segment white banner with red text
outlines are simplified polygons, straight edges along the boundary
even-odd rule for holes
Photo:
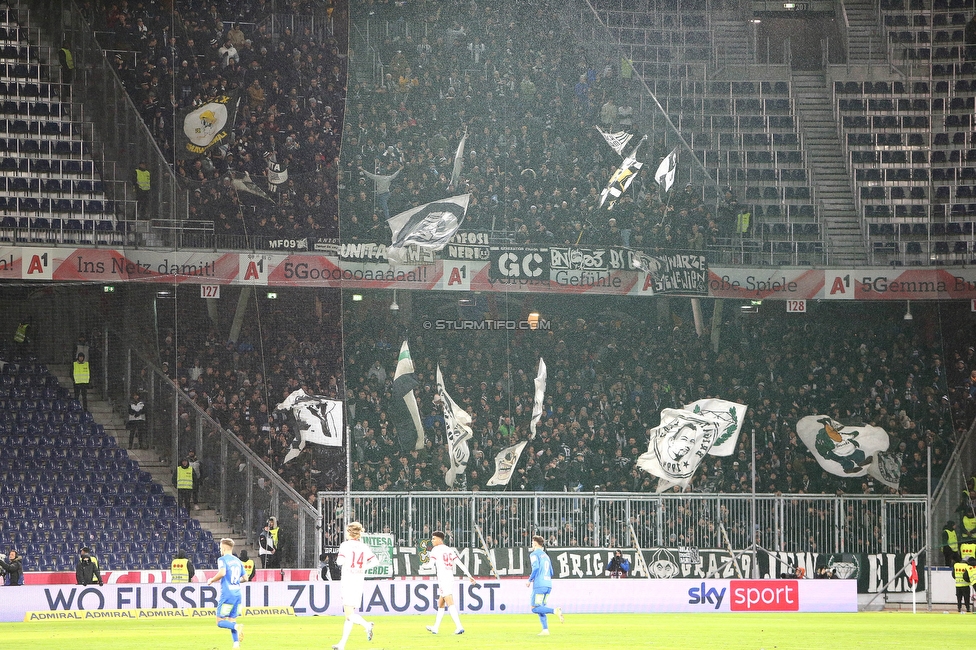
[[[601,250],[515,247],[486,250],[484,259],[434,259],[393,266],[381,258],[367,256],[353,257],[321,252],[227,253],[203,251],[166,251],[133,249],[0,246],[0,280],[113,283],[120,282],[181,283],[212,285],[252,285],[272,287],[331,287],[335,288],[519,292],[648,296],[661,294],[757,300],[921,300],[976,299],[976,268],[938,268],[782,269],[766,267],[708,267],[700,256],[679,255],[652,258],[626,249]]]

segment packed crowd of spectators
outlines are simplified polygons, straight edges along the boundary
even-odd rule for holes
[[[579,46],[577,34],[553,17],[561,15],[562,3],[545,0],[530,5],[495,2],[426,2],[407,13],[395,3],[377,3],[354,8],[352,19],[390,20],[386,36],[375,49],[385,69],[382,81],[356,83],[350,87],[347,118],[343,128],[342,171],[351,181],[341,194],[340,212],[342,241],[383,242],[391,235],[373,199],[373,183],[358,168],[387,176],[403,170],[393,184],[388,208],[391,214],[437,199],[470,192],[471,198],[463,230],[500,232],[517,243],[622,245],[649,250],[662,248],[700,250],[733,232],[740,207],[731,192],[716,204],[704,205],[702,188],[687,184],[687,165],[668,195],[662,195],[652,177],[658,162],[673,147],[657,135],[641,145],[639,160],[648,161],[629,191],[611,212],[598,208],[601,192],[621,160],[593,127],[636,134],[626,149],[631,150],[641,138],[635,108],[640,87],[629,66],[618,60],[591,60]],[[468,132],[460,181],[451,185],[455,153],[463,133]],[[356,52],[353,56],[370,56],[373,52]]]
[[[124,0],[89,3],[85,10],[92,18],[100,44],[109,52],[118,75],[168,162],[174,160],[175,132],[182,128],[182,116],[219,94],[237,93],[240,99],[232,143],[211,148],[199,157],[176,157],[176,172],[193,192],[190,206],[191,218],[215,221],[216,234],[275,238],[310,237],[337,238],[337,166],[346,90],[347,6],[343,0],[293,0],[289,2],[226,0],[219,2]],[[263,181],[270,156],[288,169],[288,182],[278,186],[271,201],[235,189],[231,181],[248,175],[267,193],[270,187]],[[280,14],[299,14],[310,25],[295,33],[280,24],[272,30],[272,7]]]
[[[913,324],[890,320],[887,306],[866,306],[858,320],[830,310],[815,319],[785,323],[777,307],[764,307],[758,315],[736,317],[724,325],[719,353],[695,333],[686,314],[678,327],[611,315],[577,318],[571,306],[552,314],[553,331],[520,333],[509,340],[503,331],[409,333],[427,442],[422,451],[403,451],[389,414],[393,405],[392,382],[403,326],[396,315],[361,302],[346,307],[343,345],[339,338],[338,305],[306,304],[314,299],[291,297],[257,326],[251,317],[237,345],[226,343],[203,319],[184,318],[176,347],[169,334],[162,345],[175,369],[170,375],[226,428],[237,434],[302,494],[345,488],[344,452],[310,445],[295,461],[281,465],[292,439],[271,416],[275,405],[296,389],[346,400],[348,423],[353,434],[352,487],[358,490],[395,491],[448,490],[443,480],[448,463],[442,411],[435,403],[434,366],[440,362],[451,397],[472,414],[471,459],[459,488],[487,490],[497,451],[527,438],[538,357],[545,357],[549,370],[545,413],[507,491],[655,491],[657,480],[635,466],[662,409],[679,406],[707,396],[746,403],[750,409],[734,456],[706,459],[693,480],[693,491],[743,493],[751,491],[751,433],[755,429],[757,490],[766,493],[887,493],[890,489],[870,478],[842,478],[824,472],[796,436],[795,423],[805,415],[826,414],[843,423],[873,423],[886,429],[892,440],[889,450],[902,453],[900,493],[924,493],[927,447],[933,450],[933,476],[938,477],[956,441],[976,415],[976,351],[963,340],[926,339],[919,316]],[[435,310],[435,302],[415,298],[414,316]],[[309,325],[308,313],[320,315]]]

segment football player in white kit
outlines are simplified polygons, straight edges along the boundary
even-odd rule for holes
[[[336,563],[342,568],[340,583],[341,594],[345,618],[341,642],[332,646],[333,650],[343,650],[355,623],[365,628],[368,642],[372,640],[374,624],[366,622],[357,611],[361,605],[365,583],[365,571],[379,564],[379,560],[369,546],[359,540],[364,529],[360,522],[351,522],[346,529],[347,539],[339,546]]]
[[[444,543],[445,535],[442,531],[434,531],[431,535],[431,542],[433,547],[428,553],[428,558],[424,565],[428,567],[432,565],[436,568],[437,581],[440,593],[438,599],[438,610],[434,625],[425,628],[433,634],[437,634],[445,611],[449,613],[456,626],[454,634],[459,635],[464,633],[459,617],[457,608],[454,603],[456,586],[455,573],[455,566],[458,566],[474,585],[478,583],[460,559],[455,549]]]

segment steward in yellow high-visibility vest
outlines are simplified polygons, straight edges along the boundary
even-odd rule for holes
[[[29,323],[20,323],[18,326],[14,336],[14,342],[19,344],[25,342],[27,337],[27,333],[29,328]]]
[[[75,66],[72,54],[67,43],[64,43],[58,53],[59,61],[61,68],[61,83],[67,85],[72,83]]]
[[[193,579],[195,571],[191,561],[187,558],[184,552],[180,549],[176,554],[171,563],[170,576],[172,583],[186,583]]]
[[[192,499],[194,475],[193,469],[189,464],[189,460],[185,457],[176,469],[174,477],[174,482],[177,488],[179,505],[186,508],[189,513],[192,505]]]
[[[944,526],[942,532],[942,549],[945,565],[951,568],[960,558],[960,549],[954,521],[949,520]]]
[[[79,353],[72,367],[72,374],[74,385],[74,393],[76,401],[81,398],[83,407],[86,411],[88,410],[87,393],[90,382],[91,375],[90,366],[83,353]]]
[[[248,582],[253,579],[255,572],[255,564],[254,560],[250,559],[246,550],[242,549],[239,554],[239,558],[242,562],[244,566]]]
[[[141,219],[148,219],[152,218],[150,196],[152,187],[151,184],[151,172],[148,170],[146,162],[140,162],[138,167],[135,171],[135,196],[140,213],[137,216]]]
[[[972,558],[969,562],[958,562],[953,565],[953,576],[955,581],[957,605],[957,609],[961,614],[963,605],[965,603],[967,613],[971,612],[971,605],[970,590],[971,592],[970,569],[971,566],[976,566],[976,558]]]

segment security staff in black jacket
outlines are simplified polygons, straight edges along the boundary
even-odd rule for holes
[[[86,546],[81,548],[79,559],[76,565],[76,584],[85,586],[94,584],[103,585],[97,560],[91,553],[90,548]]]

